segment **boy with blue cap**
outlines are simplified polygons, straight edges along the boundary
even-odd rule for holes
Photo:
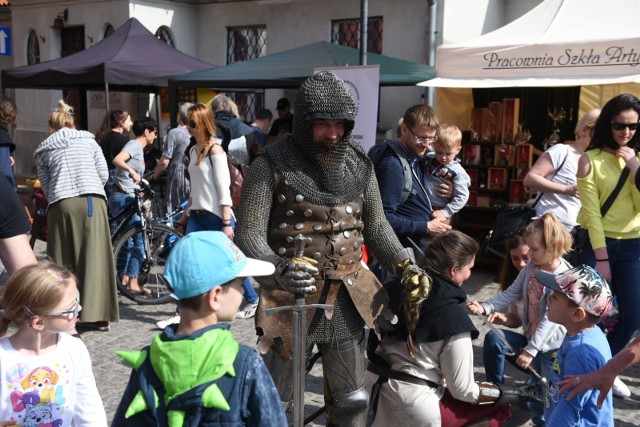
[[[234,319],[243,297],[242,282],[245,277],[271,275],[274,271],[273,264],[246,257],[223,232],[216,231],[202,231],[189,234],[177,242],[168,259],[164,273],[181,313],[180,323],[169,326],[142,351],[118,353],[133,369],[128,385],[114,417],[113,426],[184,426],[215,425],[286,426],[286,419],[275,387],[261,357],[254,350],[235,341],[226,322]]]
[[[536,280],[554,291],[547,299],[548,317],[550,321],[563,325],[568,331],[559,349],[553,367],[553,375],[549,382],[549,388],[545,404],[545,412],[546,426],[614,426],[613,408],[611,392],[606,396],[601,410],[596,407],[600,392],[594,389],[586,390],[567,401],[565,394],[560,395],[558,383],[568,375],[573,377],[575,382],[579,384],[581,375],[594,371],[604,366],[611,357],[610,347],[602,330],[596,326],[600,320],[612,307],[612,295],[609,286],[596,270],[586,265],[582,265],[557,275],[539,270],[535,272]]]

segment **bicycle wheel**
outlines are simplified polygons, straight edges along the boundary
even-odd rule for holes
[[[146,232],[140,224],[132,227],[122,233],[116,240],[114,250],[114,256],[117,272],[117,286],[122,295],[140,304],[163,304],[172,300],[166,279],[162,276],[166,264],[167,258],[173,246],[182,235],[170,227],[156,223],[147,225]],[[144,293],[140,294],[135,293],[122,284],[121,279],[124,271],[138,270],[138,283],[144,289]],[[146,233],[149,245],[149,251],[140,250],[140,243],[146,237],[141,233]]]

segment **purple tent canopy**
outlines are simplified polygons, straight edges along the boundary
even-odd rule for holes
[[[161,41],[144,27],[137,19],[131,18],[113,33],[91,47],[69,56],[37,64],[2,70],[2,88],[58,89],[69,88],[89,90],[103,90],[156,92],[158,87],[167,85],[170,77],[213,67],[212,65],[185,54]]]

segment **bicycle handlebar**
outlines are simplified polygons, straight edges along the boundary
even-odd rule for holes
[[[142,178],[140,182],[138,184],[141,188],[143,192],[147,193],[149,196],[149,198],[154,198],[155,194],[155,191],[151,188],[149,183],[146,179]]]

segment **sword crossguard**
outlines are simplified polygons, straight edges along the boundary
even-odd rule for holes
[[[304,251],[305,247],[309,245],[311,243],[312,239],[301,234],[299,234],[293,237],[293,238],[295,254],[296,257],[303,258],[304,256]]]
[[[284,311],[288,311],[297,312],[301,313],[311,309],[322,309],[328,311],[333,311],[333,305],[327,304],[307,304],[309,305],[304,305],[286,306],[276,307],[265,310],[268,317],[279,312]]]

